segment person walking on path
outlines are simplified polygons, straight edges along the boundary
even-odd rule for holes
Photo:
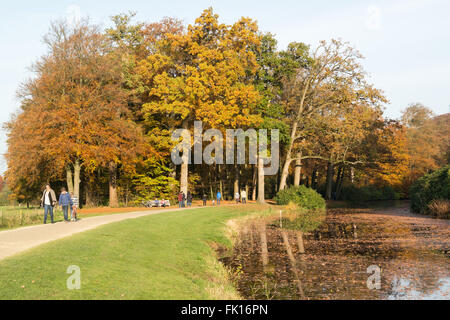
[[[235,198],[236,204],[239,204],[240,200],[240,196],[239,192],[236,192],[235,194]]]
[[[186,206],[186,195],[183,191],[182,196],[182,207],[185,208]]]
[[[71,221],[75,222],[76,220],[77,222],[77,212],[79,205],[79,201],[78,197],[74,196],[73,192],[71,195],[72,206],[71,207]]]
[[[191,193],[192,192],[188,191],[187,198],[187,207],[191,207],[192,205],[193,198]]]
[[[207,206],[207,196],[208,195],[204,194],[202,199],[203,201],[203,206]]]
[[[181,191],[178,196],[179,208],[182,208],[183,206],[183,194]]]
[[[68,212],[70,207],[72,207],[73,204],[72,199],[69,193],[68,193],[64,187],[63,189],[62,187],[61,192],[59,199],[59,205],[62,209],[63,210],[64,218],[65,222],[69,222]]]
[[[53,225],[54,221],[53,209],[57,202],[56,194],[55,194],[54,190],[52,190],[49,184],[47,184],[43,193],[43,195],[41,199],[41,204],[44,208],[44,224],[48,223],[47,222],[47,216],[50,212],[51,222]]]
[[[217,204],[219,207],[221,202],[222,196],[222,195],[220,191],[218,191],[217,194]]]
[[[247,204],[247,194],[246,190],[242,190],[241,193],[241,198],[242,204]]]

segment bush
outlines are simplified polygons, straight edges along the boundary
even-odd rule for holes
[[[429,206],[435,200],[450,200],[450,165],[445,167],[430,174],[426,175],[413,184],[410,190],[411,209],[415,212],[425,214],[432,214]]]
[[[278,205],[287,205],[290,203],[294,203],[300,208],[309,210],[324,209],[326,208],[326,203],[322,196],[314,190],[301,185],[293,187],[280,191],[275,198]]]

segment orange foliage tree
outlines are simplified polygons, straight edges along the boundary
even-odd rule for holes
[[[59,177],[65,172],[69,190],[79,196],[80,175],[82,165],[86,172],[92,172],[100,167],[107,168],[109,172],[110,196],[110,206],[117,206],[117,165],[127,166],[138,160],[140,155],[145,154],[149,149],[140,130],[131,119],[127,104],[127,93],[122,86],[122,74],[119,61],[106,37],[95,27],[84,23],[70,29],[65,23],[54,24],[45,40],[49,48],[49,54],[43,57],[34,67],[36,78],[22,86],[22,113],[9,124],[8,176],[18,178],[26,176],[28,180],[41,176],[49,179]],[[22,160],[21,151],[30,148],[36,155],[30,159]],[[26,169],[25,175],[20,173]]]
[[[137,71],[141,78],[140,89],[148,94],[142,110],[149,124],[153,121],[155,115],[162,115],[166,120],[163,124],[163,136],[171,132],[173,128],[180,127],[192,130],[194,120],[204,121],[205,126],[219,129],[225,127],[231,128],[242,127],[257,123],[260,119],[254,111],[259,101],[260,97],[253,84],[252,76],[258,69],[254,49],[258,47],[260,40],[256,23],[249,19],[243,18],[232,25],[221,24],[211,9],[207,9],[196,21],[194,25],[189,26],[187,32],[166,33],[157,44],[157,52],[140,61],[137,67]],[[187,194],[188,184],[188,163],[183,163],[181,167],[180,189]]]

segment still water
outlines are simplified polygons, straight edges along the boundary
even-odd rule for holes
[[[269,264],[263,267],[261,253],[261,228],[255,223],[249,222],[240,232],[233,251],[223,257],[222,262],[233,270],[234,280],[241,295],[247,299],[281,299],[285,300],[300,299],[316,300],[343,299],[385,300],[450,299],[450,285],[449,226],[448,221],[435,220],[425,217],[412,216],[404,206],[387,207],[382,206],[375,208],[343,208],[330,210],[324,224],[316,231],[304,236],[305,255],[300,253],[298,243],[298,232],[284,230],[285,239],[282,235],[282,230],[269,221],[265,223]],[[286,238],[291,252],[291,257],[286,246]]]

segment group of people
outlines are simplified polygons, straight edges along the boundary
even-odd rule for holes
[[[51,223],[54,224],[54,209],[57,203],[63,212],[65,222],[73,222],[77,221],[77,210],[79,206],[79,199],[72,193],[69,194],[65,188],[61,188],[61,192],[58,202],[55,191],[47,183],[41,199],[41,205],[44,209],[44,224],[46,224],[48,215],[49,214],[51,219]],[[186,194],[180,191],[178,198],[179,208],[192,207],[193,197],[189,190]],[[235,194],[235,200],[238,205],[240,203],[247,204],[247,194],[246,190],[242,190],[240,194],[238,193]],[[213,205],[221,206],[222,196],[221,191],[218,191],[215,200],[213,200]],[[203,202],[203,206],[206,206],[208,198],[205,193],[202,198]],[[161,206],[165,207],[165,201],[162,199]],[[159,206],[160,201],[156,200]],[[70,211],[70,219],[69,216],[69,209]]]
[[[240,194],[238,193],[239,192],[235,193],[235,198],[236,204],[239,204],[241,202],[243,204],[247,204],[247,192],[246,190],[242,190]]]
[[[190,191],[189,190],[186,196],[184,192],[179,192],[178,198],[179,208],[191,207],[193,199],[192,195]],[[247,204],[247,194],[246,190],[242,190],[241,193],[236,193],[235,196],[235,200],[237,204],[241,203],[243,204]],[[220,206],[223,198],[222,199],[222,194],[219,190],[216,195],[216,199],[213,199],[212,203],[214,207],[215,205]],[[207,204],[208,198],[206,194],[203,194],[202,200],[203,202],[203,206],[207,206]]]
[[[188,190],[187,195],[183,192],[181,192],[178,194],[178,198],[179,208],[191,207],[192,205],[193,198],[191,192],[189,191]]]
[[[44,209],[44,224],[47,224],[47,218],[49,213],[50,215],[52,225],[54,222],[54,207],[58,204],[62,209],[64,216],[64,221],[68,222],[72,221],[73,222],[77,221],[77,210],[79,206],[79,200],[73,193],[69,194],[65,188],[61,188],[61,193],[58,202],[55,192],[50,185],[46,185],[46,186],[41,199],[41,205]],[[71,214],[69,220],[69,209]]]

